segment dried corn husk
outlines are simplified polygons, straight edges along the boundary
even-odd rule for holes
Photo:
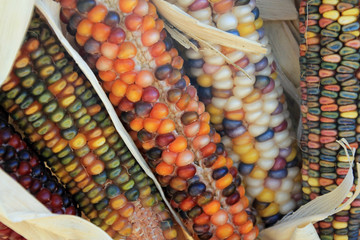
[[[288,25],[285,21],[268,21],[264,23],[264,27],[268,37],[269,37],[271,48],[272,46],[272,51],[281,69],[289,80],[291,81],[293,85],[297,88],[299,87],[299,78],[300,74],[299,63],[299,55],[298,44]],[[299,97],[297,96],[298,100],[300,101]]]
[[[153,0],[153,2],[156,6],[158,11],[167,21],[190,37],[196,40],[203,42],[205,41],[208,45],[214,44],[218,44],[240,50],[246,52],[255,53],[266,53],[266,49],[260,44],[250,40],[240,37],[235,36],[229,33],[225,32],[213,27],[207,25],[200,22],[174,5],[163,0]]]
[[[295,8],[294,0],[270,0],[272,1],[266,0],[257,0],[256,2],[259,9],[261,13],[261,17],[265,20],[294,20],[298,18],[298,14],[296,6]]]

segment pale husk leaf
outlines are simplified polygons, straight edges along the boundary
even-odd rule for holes
[[[298,13],[293,0],[256,0],[256,4],[260,11],[261,17],[265,20],[293,20],[298,18]]]

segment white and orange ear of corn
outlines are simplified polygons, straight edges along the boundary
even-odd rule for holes
[[[202,23],[206,23],[219,29],[262,44],[268,50],[266,54],[254,54],[218,45],[213,46],[234,63],[237,67],[230,64],[220,55],[206,49],[207,47],[200,41],[198,45],[200,52],[190,49],[185,51],[185,55],[188,60],[189,75],[197,81],[200,99],[206,104],[206,110],[211,114],[211,122],[223,136],[222,141],[225,145],[230,156],[238,166],[239,171],[244,177],[247,189],[247,194],[262,217],[266,225],[272,225],[284,215],[296,208],[297,202],[300,198],[301,187],[299,175],[299,169],[296,157],[297,153],[287,104],[284,96],[283,89],[277,76],[276,67],[267,36],[264,34],[263,22],[254,1],[243,0],[235,1],[231,0],[213,1],[202,0],[186,1],[169,1],[197,19]]]

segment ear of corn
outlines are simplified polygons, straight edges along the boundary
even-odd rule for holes
[[[301,189],[297,154],[291,133],[292,124],[290,120],[287,105],[279,79],[277,79],[276,66],[263,26],[263,21],[254,1],[244,0],[222,0],[218,1],[196,0],[190,1],[177,0],[170,1],[203,23],[213,25],[219,29],[260,43],[266,46],[268,53],[264,55],[247,53],[221,46],[213,46],[231,60],[238,67],[242,68],[249,76],[230,64],[222,57],[198,44],[199,49],[206,51],[196,52],[191,49],[185,51],[189,73],[197,86],[200,98],[204,103],[211,116],[211,122],[222,136],[222,141],[244,180],[247,188],[246,192],[252,203],[267,226],[272,225],[283,216],[295,208],[300,197]]]
[[[89,219],[115,239],[175,239],[177,235],[172,219],[151,179],[144,172],[134,158],[116,131],[103,105],[89,82],[79,72],[76,68],[75,62],[69,57],[55,36],[44,21],[38,17],[33,17],[24,43],[15,62],[12,73],[2,87],[1,103],[32,143],[35,149],[46,159],[48,164],[56,175],[74,196],[81,209]]]
[[[300,49],[302,104],[302,120],[303,128],[301,142],[303,153],[303,166],[302,171],[303,189],[303,198],[304,202],[310,201],[320,195],[328,193],[340,184],[347,173],[349,165],[345,152],[335,140],[344,138],[348,141],[351,147],[358,148],[359,144],[359,123],[358,110],[359,75],[358,71],[360,56],[358,52],[360,46],[359,33],[359,1],[317,1],[302,1],[299,11],[300,15],[300,22],[301,42]],[[358,197],[348,208],[316,224],[321,239],[359,239],[359,208],[360,198]],[[356,160],[359,160],[358,150]],[[358,181],[356,176],[355,184]]]
[[[224,145],[220,141],[220,136],[209,125],[210,115],[204,111],[204,105],[198,101],[196,89],[189,85],[189,78],[183,74],[183,60],[173,46],[173,42],[166,34],[163,21],[158,18],[154,5],[144,0],[100,1],[87,0],[83,1],[64,0],[60,2],[62,7],[61,18],[67,25],[68,32],[74,36],[84,58],[97,73],[103,84],[103,88],[109,93],[110,100],[117,109],[122,121],[128,126],[130,133],[137,142],[149,164],[157,174],[159,181],[166,190],[169,198],[186,223],[200,239],[255,239],[258,233],[253,216],[249,215],[247,199],[244,195],[244,189],[237,171],[224,149]]]
[[[22,139],[21,135],[16,132],[7,122],[8,118],[7,114],[0,110],[0,168],[2,169],[34,196],[52,212],[58,214],[80,215],[74,200],[65,189],[44,165],[33,152],[29,149],[27,145]],[[0,222],[0,239],[19,240],[25,239],[23,237]]]

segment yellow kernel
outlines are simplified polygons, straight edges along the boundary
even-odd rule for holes
[[[65,184],[69,183],[72,179],[72,177],[68,175],[67,175],[63,177],[62,176],[61,181],[64,185]],[[74,189],[76,189],[75,187]]]
[[[87,177],[87,173],[84,171],[83,171],[77,175],[74,179],[74,181],[78,183],[82,181]]]
[[[264,188],[262,192],[256,197],[257,200],[261,202],[273,202],[275,197],[275,195],[274,191],[271,190],[267,188]]]
[[[106,231],[110,226],[104,223],[103,224],[99,226],[103,231]]]
[[[259,154],[257,150],[255,149],[250,150],[248,153],[247,153],[240,156],[241,157],[241,161],[246,164],[252,164],[258,161],[259,157]]]
[[[304,38],[305,37],[307,39],[315,37],[317,34],[313,32],[305,32]]]
[[[276,79],[277,77],[277,72],[276,71],[272,73],[269,77],[273,79]]]
[[[358,115],[357,111],[352,111],[348,112],[344,112],[340,113],[340,116],[344,118],[349,118],[354,119],[358,117]]]
[[[290,154],[286,157],[286,161],[289,162],[290,162],[296,157],[297,153],[297,152],[296,148],[292,148],[292,150]]]
[[[355,16],[341,16],[340,18],[339,16],[338,23],[342,25],[347,25],[352,23],[356,21],[357,19],[357,17]]]
[[[308,181],[309,177],[308,175],[302,175],[302,180],[307,181]]]
[[[65,170],[68,172],[72,172],[74,169],[75,171],[75,169],[79,164],[79,162],[78,161],[74,161],[65,166]]]
[[[360,35],[360,31],[356,30],[357,31],[351,31],[346,33],[351,34],[357,37],[359,37]]]
[[[223,115],[223,110],[221,109],[216,108],[213,104],[210,104],[206,107],[206,111],[211,115]]]
[[[255,24],[251,22],[247,23],[240,23],[237,27],[238,33],[239,31],[240,36],[246,36],[252,33],[256,30]]]
[[[107,127],[103,129],[103,133],[104,137],[108,137],[109,136],[116,131],[115,127],[114,126],[111,126]]]
[[[67,145],[68,142],[66,140],[62,139],[59,140],[61,141],[58,141],[56,145],[52,148],[52,151],[55,153],[57,153],[64,149]]]
[[[274,215],[278,213],[279,211],[279,205],[276,203],[271,203],[269,206],[264,209],[259,211],[260,216],[263,217],[269,217]]]
[[[339,3],[339,0],[323,0],[322,2],[323,4],[336,5]]]
[[[175,239],[177,236],[177,231],[175,229],[171,228],[167,229],[163,232],[163,234],[166,239]]]
[[[334,234],[334,240],[348,240],[348,236],[346,235],[340,235]]]
[[[263,19],[260,17],[254,21],[254,23],[256,30],[260,29],[263,25]]]
[[[213,80],[211,76],[212,75],[205,74],[200,75],[197,79],[197,83],[202,87],[211,87],[212,85],[212,80]]]
[[[265,179],[267,176],[267,171],[264,170],[257,166],[251,171],[250,176],[251,177],[257,179]]]
[[[346,11],[342,12],[342,16],[358,16],[360,14],[360,10],[357,8],[351,8],[353,9],[344,10]]]
[[[320,187],[319,179],[317,178],[309,177],[308,182],[310,186],[315,187]]]
[[[127,202],[126,198],[122,195],[120,195],[116,197],[110,201],[110,205],[112,209],[117,210],[122,209],[120,208],[124,207]]]
[[[323,17],[326,18],[333,20],[337,20],[339,18],[340,14],[337,10],[330,10],[332,11],[328,11],[323,14]]]
[[[341,222],[334,220],[332,223],[332,224],[335,230],[336,229],[343,229],[347,228],[348,225],[347,222]]]
[[[69,144],[72,149],[79,149],[81,148],[86,144],[87,140],[85,135],[80,133],[79,133],[71,140],[70,140]]]
[[[93,219],[99,216],[98,215],[98,214],[96,209],[92,210],[87,216],[89,219]]]
[[[94,188],[95,187],[95,183],[93,182],[89,182],[91,183],[87,183],[89,184],[85,186],[82,190],[84,193],[88,192]]]
[[[260,99],[262,95],[260,91],[258,89],[254,89],[248,96],[243,99],[243,102],[246,103],[252,103]]]
[[[68,96],[63,98],[59,100],[59,104],[62,108],[66,108],[75,101],[76,97],[75,95],[70,95],[72,96]]]
[[[119,234],[123,235],[124,236],[130,236],[132,232],[132,226],[129,222],[128,225],[126,225],[120,232],[119,230]]]
[[[146,186],[140,189],[140,198],[144,198],[150,195],[151,193],[151,188],[150,186]]]
[[[91,203],[95,204],[99,202],[103,199],[104,199],[105,196],[104,195],[100,193],[99,195],[98,193],[98,195],[91,199]]]
[[[59,178],[63,178],[64,176],[68,176],[68,174],[65,170],[64,168],[60,169],[59,170],[55,172],[57,177]]]
[[[346,156],[338,156],[337,159],[338,161],[343,162],[348,162],[354,159],[353,158],[352,156],[349,156],[349,158]]]
[[[88,146],[89,144],[90,149],[96,149],[103,145],[104,143],[105,145],[106,139],[106,138],[101,136],[101,137],[96,138],[89,141]]]
[[[105,223],[109,225],[111,225],[120,217],[118,213],[119,212],[113,211],[105,218]]]
[[[302,189],[303,193],[307,194],[311,194],[311,189],[308,187],[303,187]]]
[[[250,142],[240,145],[233,145],[233,151],[240,155],[248,153],[252,148],[253,150],[253,146],[252,142]]]
[[[224,116],[223,118],[223,115],[211,115],[210,120],[212,124],[221,124],[223,120]]]

